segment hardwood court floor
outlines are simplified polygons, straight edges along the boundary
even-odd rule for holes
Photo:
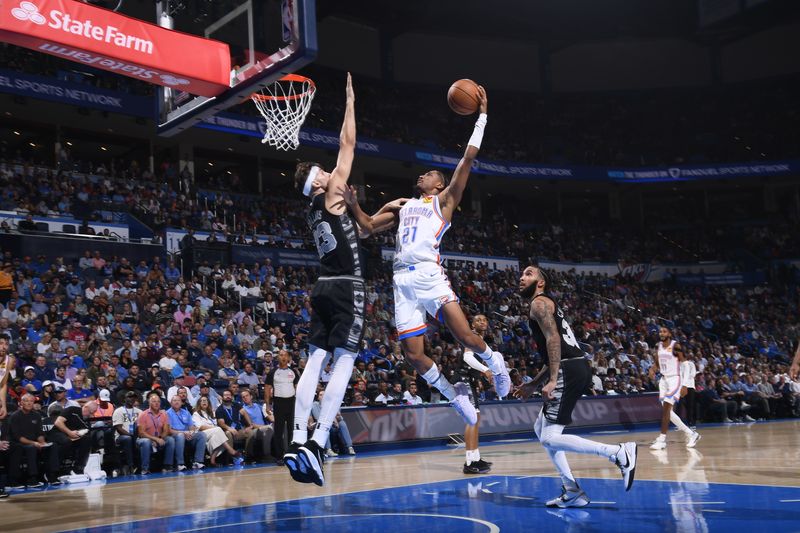
[[[481,478],[462,475],[463,448],[393,453],[365,453],[353,458],[336,459],[326,464],[326,487],[294,483],[284,468],[273,467],[211,470],[200,473],[157,476],[41,491],[17,492],[0,504],[0,531],[57,531],[124,523],[123,530],[136,530],[129,522],[180,515],[199,515],[205,511],[251,506],[274,502],[294,502],[300,499],[435,483],[469,478],[470,486]],[[681,433],[670,431],[667,451],[653,452],[647,448],[657,432],[603,432],[586,435],[597,440],[611,443],[633,439],[641,445],[635,485],[631,493],[649,490],[647,480],[696,484],[764,485],[778,487],[800,487],[800,420],[742,425],[700,427],[702,438],[695,450],[686,450]],[[539,443],[531,440],[482,446],[483,457],[494,463],[491,480],[542,478],[535,480],[542,494],[511,496],[540,508],[542,500],[557,495],[559,485],[548,457]],[[602,491],[618,491],[614,498],[623,499],[618,469],[604,458],[567,454],[573,471],[579,480],[607,480],[603,489],[586,490],[594,500],[610,499]],[[794,507],[778,507],[796,514],[800,530],[800,503],[800,499],[779,500]],[[191,519],[182,528],[193,529]]]

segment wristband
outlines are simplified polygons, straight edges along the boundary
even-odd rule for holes
[[[474,130],[468,142],[468,145],[480,149],[481,144],[483,136],[484,129],[488,118],[486,113],[481,113],[475,124]]]

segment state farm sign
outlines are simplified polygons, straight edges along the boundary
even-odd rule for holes
[[[229,87],[230,71],[230,53],[226,44],[174,31],[73,0],[0,0],[0,39],[32,49],[158,84],[180,88],[185,91],[205,96],[216,96]]]

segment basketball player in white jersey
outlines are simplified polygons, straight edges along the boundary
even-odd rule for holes
[[[696,403],[696,387],[695,380],[697,373],[697,368],[691,356],[687,356],[684,352],[684,359],[680,364],[681,387],[681,404],[684,409],[684,417],[686,424],[692,428],[696,425],[696,418],[697,414]]]
[[[666,436],[670,421],[680,430],[686,434],[687,440],[686,446],[692,449],[700,438],[700,434],[687,426],[673,410],[674,405],[679,401],[682,387],[680,369],[680,365],[684,358],[682,348],[673,338],[669,328],[662,326],[659,331],[660,341],[657,345],[657,355],[654,366],[650,370],[650,374],[653,379],[658,371],[662,374],[659,383],[659,399],[662,404],[661,432],[659,436],[649,447],[654,450],[661,450],[666,448]]]
[[[3,420],[7,415],[7,409],[6,405],[7,395],[7,389],[11,371],[15,368],[15,358],[8,354],[10,339],[6,334],[0,334],[0,420]]]
[[[468,397],[468,388],[464,383],[454,387],[439,371],[433,360],[425,355],[423,336],[426,330],[428,313],[446,324],[457,341],[480,357],[493,373],[496,393],[502,398],[510,391],[510,378],[502,354],[493,351],[480,336],[472,331],[440,263],[439,246],[457,208],[467,184],[472,164],[479,151],[487,118],[488,101],[484,88],[479,86],[480,114],[462,159],[457,166],[449,183],[442,172],[434,169],[418,177],[415,187],[420,196],[410,200],[400,209],[397,219],[398,226],[394,264],[395,323],[405,355],[421,376],[448,399],[467,424],[474,425],[477,421],[477,412]],[[356,202],[351,208],[361,227],[372,225],[371,218],[362,212]],[[384,226],[376,227],[373,232],[389,228]]]

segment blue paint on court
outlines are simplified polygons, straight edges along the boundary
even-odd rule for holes
[[[547,509],[543,502],[559,493],[559,480],[547,477],[486,476],[395,488],[375,490],[177,515],[171,517],[79,530],[85,532],[175,532],[199,530],[207,531],[256,532],[344,531],[395,533],[405,532],[426,533],[543,531],[652,533],[671,532],[759,532],[782,533],[800,531],[800,488],[703,483],[684,483],[660,481],[637,481],[630,493],[623,492],[621,480],[585,479],[580,483],[594,503],[581,509]],[[309,486],[310,495],[316,489]]]

